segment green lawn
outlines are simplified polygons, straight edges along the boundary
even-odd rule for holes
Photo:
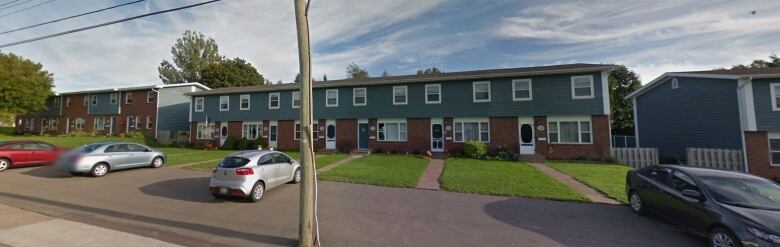
[[[505,161],[494,161],[463,159],[448,159],[445,164],[443,173],[440,179],[442,189],[452,191],[483,194],[505,196],[536,198],[573,201],[588,201],[585,197],[571,188],[557,181],[531,166],[522,163]]]
[[[376,185],[380,186],[412,188],[416,187],[423,171],[427,167],[428,159],[410,156],[392,155],[375,155],[377,154],[363,157],[350,162],[318,175],[320,179],[325,180]]]
[[[318,169],[322,164],[327,165],[347,157],[347,154],[337,153],[331,154],[325,154],[317,155],[315,159],[316,159]],[[210,170],[214,167],[220,162],[216,161],[202,161],[204,162],[199,162],[186,167],[187,169],[198,170]],[[294,159],[299,160],[300,156],[300,153],[296,151],[282,151],[287,154]]]
[[[627,203],[627,198],[625,190],[625,180],[627,172],[632,169],[624,165],[608,164],[574,163],[556,162],[547,162],[550,167],[565,173],[612,198],[623,203]]]

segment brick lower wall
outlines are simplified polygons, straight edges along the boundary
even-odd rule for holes
[[[748,166],[749,173],[769,179],[780,179],[780,167],[771,165],[768,140],[768,133],[764,131],[745,131],[745,142]]]

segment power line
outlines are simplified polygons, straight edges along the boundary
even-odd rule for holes
[[[27,10],[47,4],[52,2],[56,0],[50,0],[42,3],[18,10],[7,14],[0,15],[0,18],[12,15],[18,13],[23,12]]]
[[[31,28],[49,24],[58,22],[74,18],[91,14],[100,12],[111,9],[141,2],[146,0],[135,0],[137,1],[129,2],[125,3],[105,8],[80,14],[75,15],[50,21],[45,22],[37,24],[11,30],[0,32],[0,35],[14,32]]]
[[[3,4],[0,4],[0,7],[10,4],[20,1],[21,0],[14,0],[7,2]]]
[[[32,1],[34,0],[27,0],[13,5],[12,5],[1,8],[0,9],[1,10],[3,10],[15,7]]]
[[[29,39],[8,43],[0,45],[0,48],[8,47],[31,42],[46,39],[87,30],[119,23],[141,18],[154,15],[175,11],[186,9],[199,6],[216,2],[220,1],[222,0],[213,0],[184,6],[166,10],[158,11],[146,14],[126,18],[104,23],[88,26],[52,34]]]

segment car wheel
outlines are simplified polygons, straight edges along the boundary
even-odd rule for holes
[[[103,163],[99,163],[95,165],[94,165],[90,172],[90,176],[91,175],[94,177],[101,177],[105,175],[106,175],[109,170],[109,166],[107,164]]]
[[[164,162],[164,160],[160,157],[156,157],[152,160],[151,165],[151,167],[154,168],[159,168],[163,166]]]
[[[253,187],[253,188],[250,193],[249,198],[250,201],[252,202],[256,202],[260,200],[264,194],[264,190],[265,188],[263,183],[261,182],[257,182]]]
[[[646,207],[644,202],[641,197],[637,192],[633,191],[632,190],[629,194],[629,203],[631,210],[635,213],[639,215],[645,215],[646,213]]]
[[[742,245],[739,239],[732,233],[730,231],[723,228],[715,228],[710,232],[709,237],[710,247],[741,247]]]
[[[6,170],[10,167],[10,161],[7,159],[0,158],[0,172],[2,172]]]
[[[293,178],[291,182],[295,184],[299,183],[302,179],[302,173],[300,169],[296,169],[294,173]]]

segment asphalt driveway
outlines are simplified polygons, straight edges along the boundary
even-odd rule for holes
[[[323,246],[704,246],[702,240],[658,220],[634,215],[624,206],[523,199],[423,190],[389,188],[333,182],[320,182],[320,231]],[[10,169],[0,174],[0,202],[52,216],[132,233],[186,246],[246,246],[255,245],[288,246],[297,244],[298,185],[284,185],[268,192],[259,204],[213,199],[207,191],[209,173],[174,168],[129,170],[109,174],[104,178],[73,177],[58,173],[50,167]]]

